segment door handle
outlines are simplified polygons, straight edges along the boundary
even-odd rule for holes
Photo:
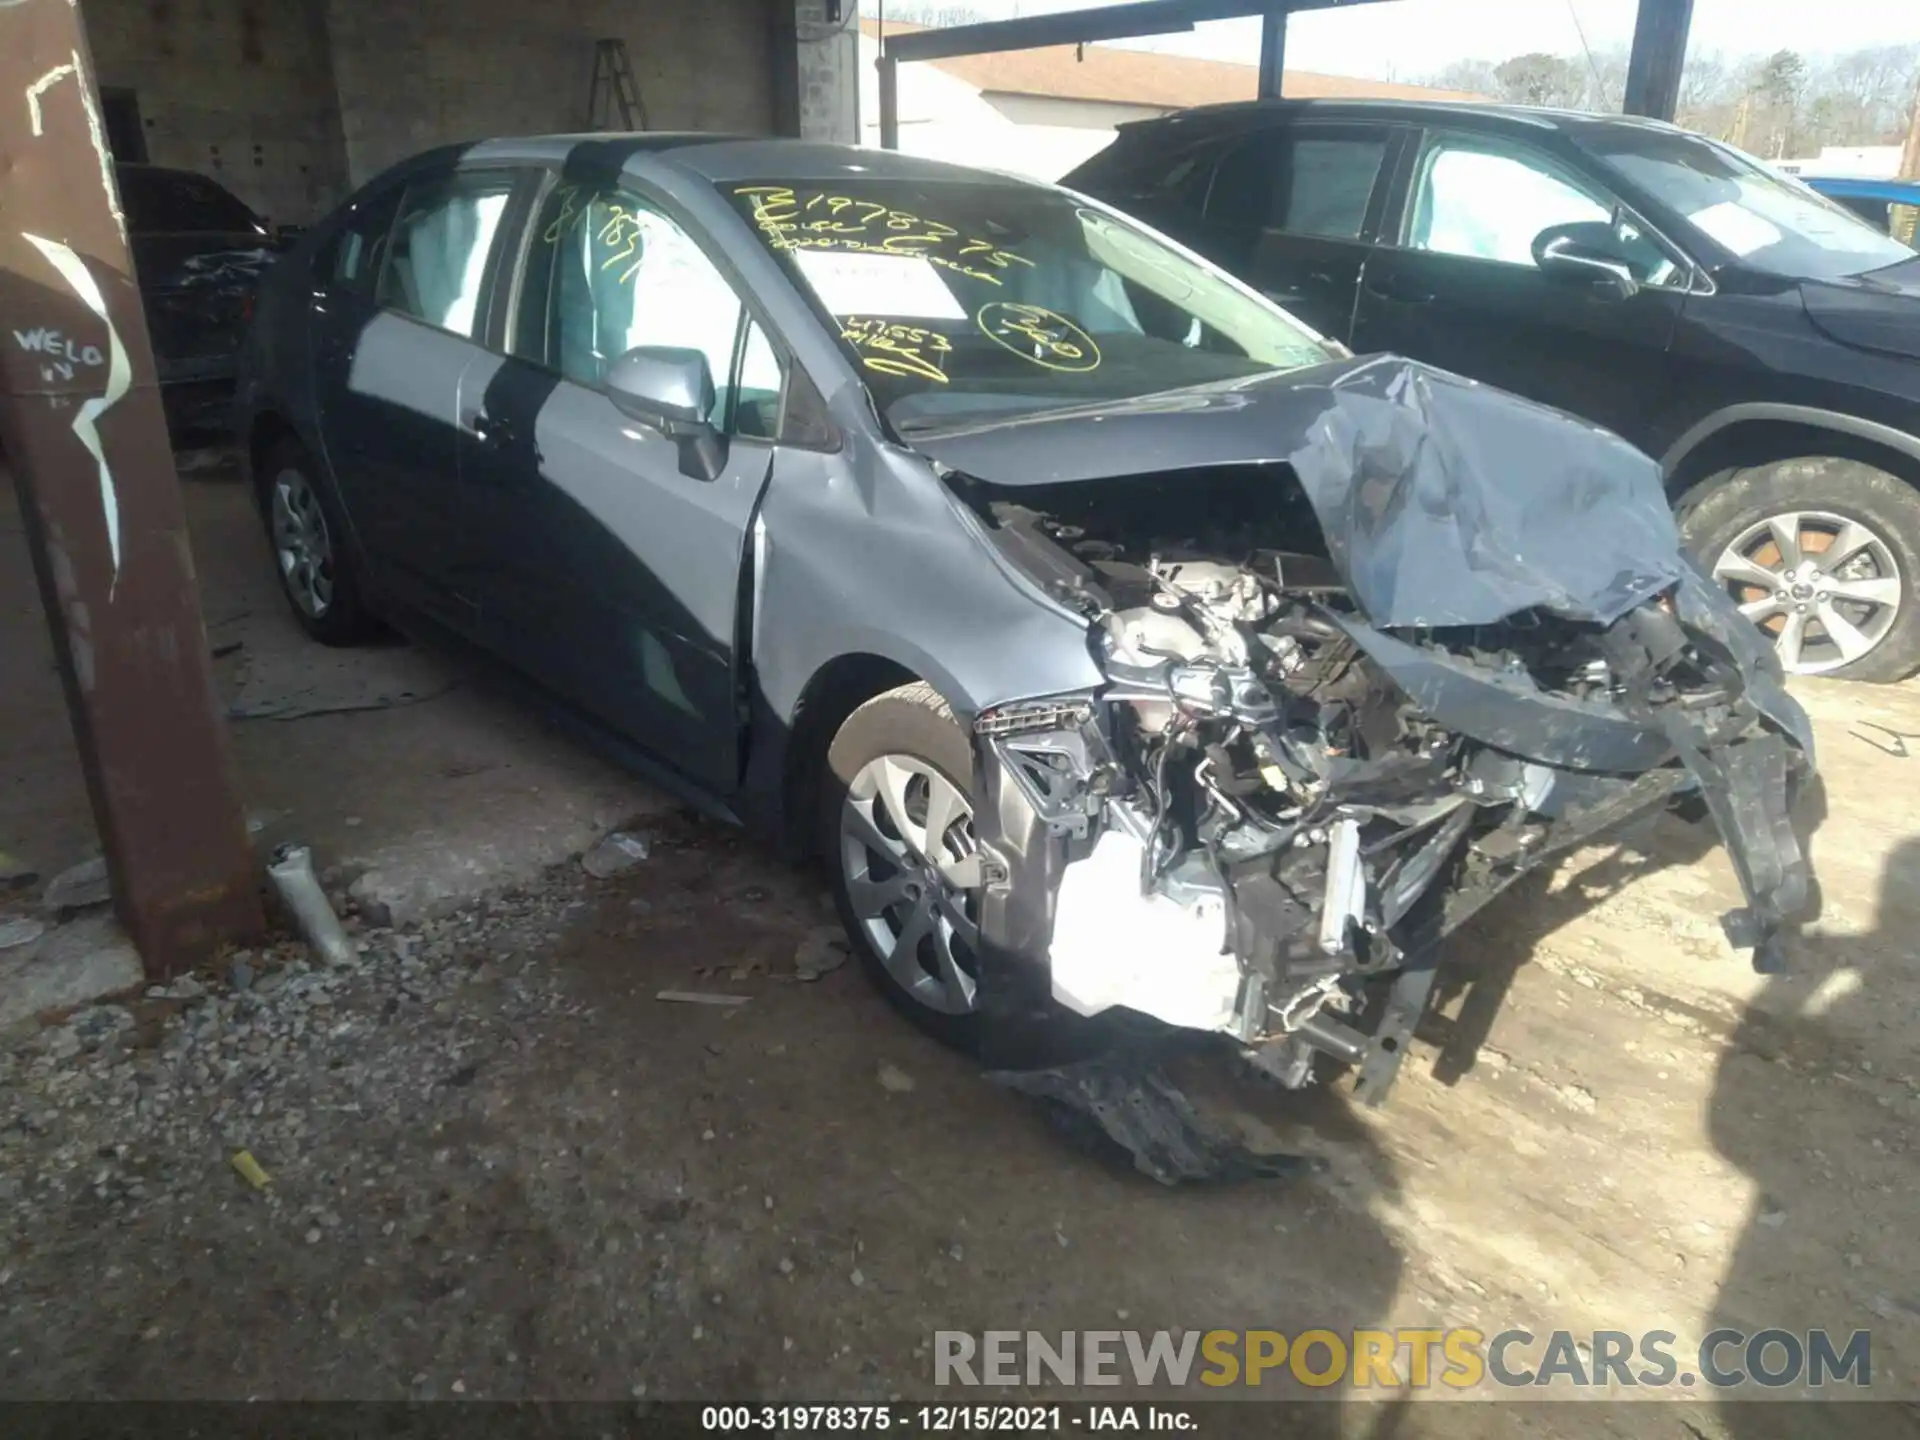
[[[517,432],[511,423],[480,411],[471,418],[470,426],[474,435],[484,443],[498,447],[513,444]]]
[[[474,414],[466,421],[467,427],[479,442],[489,451],[510,451],[522,446],[524,431],[512,422],[482,411]],[[544,456],[535,443],[525,446],[524,458],[530,459],[536,469],[544,464]]]
[[[1390,276],[1386,277],[1369,277],[1364,288],[1372,295],[1405,304],[1417,305],[1430,303],[1435,297],[1432,291],[1419,289],[1414,283],[1399,277]]]

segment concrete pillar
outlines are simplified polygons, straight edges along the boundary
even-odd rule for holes
[[[857,0],[793,0],[797,78],[798,135],[804,139],[851,144],[858,143],[860,137]]]

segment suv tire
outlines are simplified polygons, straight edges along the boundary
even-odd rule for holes
[[[1694,486],[1678,508],[1682,536],[1703,567],[1774,641],[1788,672],[1880,683],[1900,680],[1920,667],[1920,492],[1900,478],[1862,462],[1832,457],[1806,457],[1726,471]],[[1819,558],[1843,540],[1849,553],[1830,563]]]

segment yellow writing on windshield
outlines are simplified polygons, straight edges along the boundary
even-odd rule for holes
[[[739,186],[733,193],[750,198],[755,225],[776,250],[818,249],[860,253],[919,256],[940,267],[997,285],[1003,284],[999,273],[1014,265],[1030,267],[1035,263],[986,239],[969,236],[949,225],[873,201],[821,191],[801,192],[789,186]]]
[[[865,367],[878,373],[900,377],[916,377],[943,384],[949,381],[939,358],[951,353],[952,345],[947,335],[927,328],[865,317],[847,317],[841,321],[841,337],[859,350]]]
[[[980,308],[975,323],[988,338],[1037,365],[1047,369],[1066,372],[1082,372],[1096,369],[1101,362],[1099,347],[1092,337],[1068,318],[1041,306],[1007,302],[992,302]]]

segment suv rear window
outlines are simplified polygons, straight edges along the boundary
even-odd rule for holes
[[[213,180],[188,172],[123,166],[116,175],[130,233],[257,232],[263,228],[258,218],[246,205]]]

